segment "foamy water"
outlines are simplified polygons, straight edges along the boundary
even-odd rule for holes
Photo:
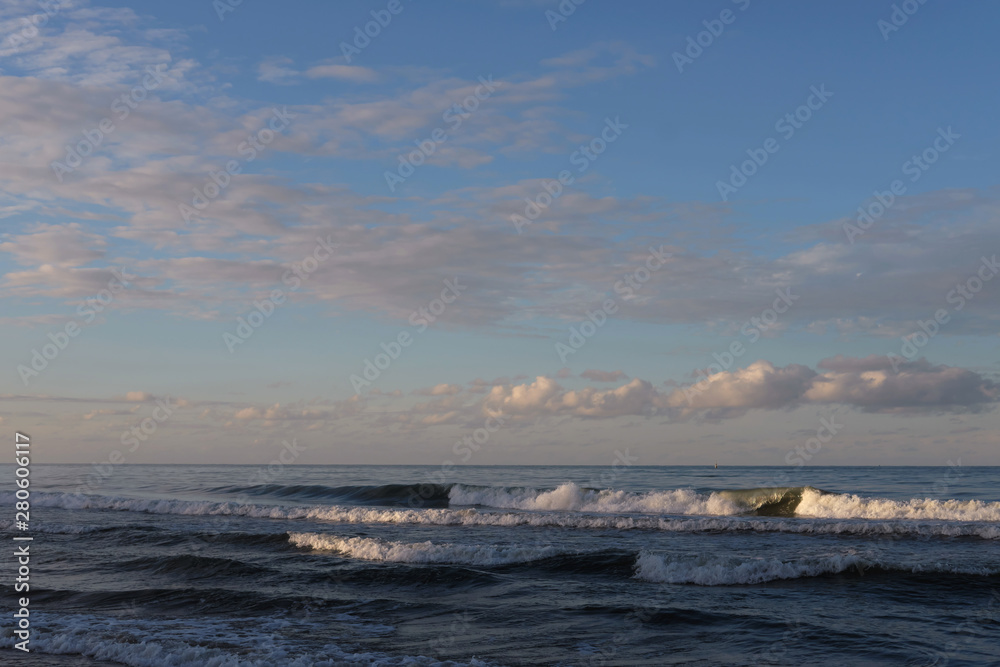
[[[460,468],[454,480],[428,479],[438,470],[418,467],[287,467],[280,478],[264,480],[256,467],[120,466],[103,485],[76,494],[87,467],[37,466],[32,481],[33,564],[31,594],[37,654],[94,659],[138,667],[304,665],[522,665],[662,664],[656,656],[677,654],[696,664],[728,664],[735,655],[761,664],[821,664],[831,654],[847,663],[898,664],[988,664],[1000,639],[1000,538],[1000,473],[994,469],[952,470],[942,494],[943,469],[823,469],[798,471],[792,485],[767,484],[785,470],[649,468],[621,471],[609,487],[594,483],[602,471],[585,468]],[[14,488],[0,484],[0,502],[12,504]],[[10,627],[0,633],[0,648],[14,645]],[[865,608],[893,621],[883,628]],[[12,567],[11,555],[0,552],[0,566]],[[16,528],[8,516],[0,524],[8,533]]]

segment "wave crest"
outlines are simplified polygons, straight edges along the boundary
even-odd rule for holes
[[[451,505],[481,506],[505,509],[575,511],[592,513],[694,515],[728,516],[750,514],[761,516],[792,516],[806,491],[825,493],[811,487],[789,487],[715,491],[707,494],[690,489],[679,489],[641,493],[618,490],[585,489],[569,481],[553,490],[543,490],[520,487],[484,487],[456,484],[450,488],[449,499]]]
[[[995,518],[961,520],[965,517],[997,517],[1000,513],[1000,503],[984,503],[980,501],[933,501],[949,507],[947,511],[933,504],[926,506],[922,513],[933,518],[924,519],[919,509],[904,502],[873,498],[855,514],[874,514],[876,508],[889,517],[881,520],[855,515],[836,503],[853,504],[850,496],[815,493],[821,499],[817,505],[812,491],[806,490],[800,503],[817,514],[805,519],[737,515],[747,511],[744,507],[736,515],[676,517],[635,514],[582,513],[570,511],[531,512],[519,511],[479,511],[475,509],[420,509],[326,506],[292,506],[185,500],[166,500],[41,492],[32,495],[33,504],[40,506],[194,516],[230,516],[287,520],[315,520],[354,524],[401,524],[495,526],[547,526],[586,529],[649,530],[682,532],[723,531],[745,531],[820,534],[974,537],[1000,540],[1000,524]],[[13,493],[0,493],[0,503],[13,499]],[[835,517],[826,519],[822,512]]]
[[[299,547],[308,547],[314,550],[336,552],[351,558],[372,561],[419,564],[423,563],[475,565],[486,566],[528,562],[551,557],[561,553],[552,546],[527,546],[467,545],[443,543],[436,544],[429,541],[418,543],[407,543],[388,541],[376,538],[351,537],[314,533],[289,533],[289,543]]]
[[[796,509],[796,515],[811,518],[905,520],[928,520],[994,522],[1000,521],[1000,502],[986,502],[978,500],[926,499],[895,500],[883,498],[868,498],[850,494],[823,494],[807,489]]]

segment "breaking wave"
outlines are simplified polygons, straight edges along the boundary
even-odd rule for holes
[[[560,553],[555,547],[523,546],[469,545],[425,542],[417,543],[406,543],[382,540],[377,538],[349,537],[314,533],[289,533],[289,543],[299,547],[307,547],[319,551],[331,551],[360,560],[416,564],[429,563],[473,565],[486,566],[528,562],[551,557]]]
[[[1000,522],[1000,502],[986,502],[977,500],[935,499],[897,500],[831,493],[811,487],[789,487],[725,490],[701,493],[691,489],[681,489],[640,493],[617,490],[584,489],[573,483],[566,483],[553,490],[522,488],[452,486],[449,497],[452,505],[476,506],[506,509],[564,511],[610,514],[649,514],[672,515],[800,517],[817,518],[850,519],[972,521]]]
[[[896,500],[827,493],[810,488],[725,491],[702,494],[688,490],[636,494],[624,492],[587,492],[565,485],[554,491],[525,490],[519,494],[509,489],[487,492],[458,490],[464,499],[505,503],[509,497],[518,503],[513,511],[498,511],[506,508],[479,503],[496,509],[454,508],[416,509],[311,505],[297,506],[186,500],[167,500],[41,492],[31,495],[36,506],[198,516],[228,516],[291,520],[310,520],[357,524],[410,524],[514,527],[520,525],[587,529],[654,530],[681,532],[722,531],[747,531],[822,534],[893,535],[1000,538],[1000,503],[971,500]],[[12,502],[13,493],[0,493],[3,502]]]
[[[896,520],[984,521],[989,522],[1000,522],[1000,502],[986,502],[978,500],[928,499],[895,500],[883,498],[868,498],[850,494],[821,494],[806,490],[795,510],[797,516],[816,518]]]
[[[530,488],[478,487],[455,485],[450,489],[449,498],[451,505],[492,507],[504,509],[576,511],[594,513],[637,514],[708,515],[722,516],[752,514],[763,516],[792,516],[805,491],[824,492],[808,487],[771,488],[719,491],[706,494],[690,489],[680,489],[639,493],[617,490],[584,489],[573,483],[566,483],[553,490],[542,490]]]

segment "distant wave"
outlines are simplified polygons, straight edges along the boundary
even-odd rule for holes
[[[683,489],[637,493],[618,490],[585,489],[572,482],[551,490],[522,487],[499,487],[456,484],[401,484],[353,486],[291,485],[271,484],[212,488],[210,492],[251,497],[267,497],[312,500],[334,500],[344,503],[374,506],[399,506],[441,508],[451,506],[474,506],[529,510],[557,510],[602,513],[623,513],[725,515],[754,514],[762,516],[791,516],[807,487],[769,488],[723,491],[703,495],[691,489]]]
[[[402,507],[408,509],[438,509],[472,507],[534,511],[552,511],[615,515],[800,517],[830,519],[925,520],[976,522],[1000,522],[1000,502],[948,499],[925,499],[899,500],[828,492],[808,486],[722,490],[701,493],[691,488],[642,492],[607,489],[587,489],[569,481],[553,489],[464,485],[406,484],[331,487],[319,485],[262,485],[217,487],[211,492],[243,496],[236,502],[149,500],[51,493],[40,496],[64,497],[55,505],[72,509],[88,507],[170,513],[243,514],[262,516],[257,509],[247,513],[233,507],[259,507],[245,501],[250,497],[268,497],[309,500],[333,500],[357,507]],[[293,510],[285,506],[260,505],[277,516]],[[301,509],[311,516],[323,505]],[[4,492],[0,497],[13,500],[12,492]],[[206,508],[204,512],[193,510],[194,505]]]
[[[39,506],[201,516],[233,516],[293,520],[315,520],[356,524],[404,524],[494,526],[554,526],[585,529],[652,530],[683,532],[718,531],[745,531],[823,534],[894,535],[1000,538],[1000,503],[951,500],[900,501],[823,493],[806,487],[796,507],[796,517],[756,515],[750,506],[779,508],[794,500],[794,492],[776,490],[769,496],[754,491],[752,504],[738,495],[745,492],[688,493],[702,496],[686,506],[690,512],[709,495],[736,494],[736,499],[720,496],[720,501],[742,506],[728,515],[712,516],[665,517],[647,514],[611,514],[635,510],[634,498],[625,497],[625,504],[614,505],[612,496],[603,497],[605,512],[584,513],[580,510],[481,511],[476,509],[406,509],[350,506],[295,506],[183,500],[166,500],[40,492],[32,495],[32,504]],[[13,493],[0,493],[0,502],[12,502]],[[676,492],[654,492],[650,494],[628,494],[633,497],[669,494]],[[812,512],[803,521],[798,511]]]
[[[705,494],[689,489],[681,489],[640,493],[617,490],[584,489],[573,483],[566,483],[553,490],[542,490],[530,488],[478,487],[456,484],[450,489],[449,500],[452,505],[481,506],[506,509],[575,511],[593,513],[634,514],[706,515],[723,516],[753,514],[760,516],[792,516],[805,491],[821,494],[825,492],[807,487],[767,488],[719,491]]]
[[[424,542],[418,543],[407,543],[388,541],[376,538],[350,537],[313,533],[289,533],[289,543],[299,547],[308,547],[314,550],[336,552],[351,558],[364,560],[400,563],[432,563],[478,565],[486,566],[528,562],[550,557],[560,553],[555,547],[472,545]]]
[[[214,487],[210,492],[248,496],[288,498],[308,500],[337,500],[342,502],[381,506],[389,506],[413,504],[428,507],[444,507],[448,505],[449,493],[453,485],[421,484],[359,485],[333,487],[320,485],[293,485],[266,484],[262,485]]]
[[[652,514],[669,515],[798,517],[842,519],[921,520],[1000,522],[1000,502],[986,502],[977,500],[933,499],[898,500],[831,493],[811,487],[789,487],[725,490],[703,493],[688,489],[681,489],[640,493],[617,490],[584,489],[573,483],[566,483],[553,490],[523,488],[452,486],[449,496],[451,504],[525,510],[554,510],[612,514]]]
[[[867,559],[857,554],[832,555],[827,557],[789,561],[758,559],[736,562],[731,559],[707,559],[697,562],[677,560],[658,554],[642,552],[635,562],[635,578],[656,583],[689,584],[708,586],[751,584],[843,573],[855,569],[859,572],[875,571],[918,574],[925,573],[979,576],[1000,576],[1000,569],[977,566],[962,566],[943,564],[911,565],[888,563]]]

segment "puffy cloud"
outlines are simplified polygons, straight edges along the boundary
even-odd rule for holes
[[[645,414],[659,403],[661,396],[649,382],[637,378],[626,384],[614,389],[602,391],[589,387],[582,390],[565,392],[557,406],[560,410],[576,416],[602,418]]]
[[[863,360],[840,356],[820,361],[823,374],[800,363],[780,367],[761,359],[744,368],[712,375],[699,382],[670,391],[660,391],[648,381],[636,378],[615,388],[603,390],[592,387],[566,389],[553,377],[539,376],[530,382],[514,383],[507,381],[493,383],[484,399],[471,400],[488,385],[480,379],[461,392],[454,391],[458,385],[439,385],[439,394],[431,394],[432,389],[422,390],[422,394],[444,396],[434,401],[420,404],[396,414],[398,420],[427,426],[448,423],[472,422],[483,414],[505,416],[520,420],[559,416],[592,419],[661,415],[674,419],[700,417],[713,420],[739,417],[751,410],[784,410],[810,404],[842,404],[868,412],[961,412],[987,409],[1000,399],[1000,386],[974,371],[953,367],[932,365],[923,360],[898,364],[896,370],[887,358],[874,355]],[[589,371],[582,375],[593,381],[610,381],[624,373]]]
[[[548,402],[559,394],[562,389],[554,379],[540,376],[530,384],[497,386],[492,389],[486,399],[484,405],[488,411],[495,413],[514,414],[530,414],[544,412],[551,412]]]
[[[589,387],[579,390],[565,390],[552,378],[539,376],[530,384],[495,386],[482,404],[488,414],[500,414],[524,417],[533,417],[549,415],[566,415],[593,418],[606,418],[649,413],[661,397],[649,382],[637,379],[617,388],[603,391]]]
[[[990,408],[1000,397],[1000,385],[974,371],[953,367],[932,365],[925,360],[909,362],[876,355],[861,359],[839,356],[820,361],[818,367],[827,371],[821,374],[805,366],[794,364],[779,369],[766,361],[757,361],[744,369],[714,374],[693,385],[676,390],[667,397],[666,403],[681,416],[699,414],[712,418],[738,416],[753,408],[772,409],[792,408],[805,403],[850,405],[867,412],[897,412],[976,411]]]
[[[974,411],[991,407],[1000,397],[1000,385],[970,370],[940,365],[934,366],[922,359],[916,362],[897,363],[898,369],[888,368],[878,359],[867,358],[855,368],[829,372],[817,377],[803,398],[808,401],[820,403],[841,403],[855,406],[869,412],[888,412],[922,410]]]
[[[714,374],[692,386],[674,391],[666,399],[666,404],[682,414],[703,413],[712,418],[738,416],[753,408],[774,409],[792,407],[801,403],[804,394],[809,388],[816,372],[805,366],[795,364],[782,368],[777,368],[768,361],[757,361],[742,369]]]

